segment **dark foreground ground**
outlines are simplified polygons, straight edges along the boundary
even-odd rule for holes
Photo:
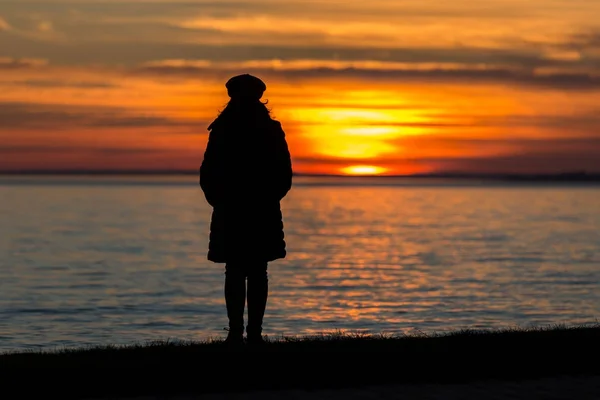
[[[1,389],[10,398],[118,398],[137,397],[189,399],[208,394],[210,398],[224,398],[251,391],[258,397],[333,398],[332,393],[344,393],[343,398],[381,398],[380,393],[407,393],[408,398],[419,398],[429,392],[463,387],[463,391],[488,388],[484,398],[497,398],[499,388],[538,387],[543,386],[548,395],[534,398],[563,398],[551,396],[568,393],[580,398],[591,390],[597,390],[594,395],[600,395],[598,380],[600,372],[600,325],[591,327],[560,327],[532,330],[508,330],[491,332],[465,331],[445,335],[392,337],[349,335],[336,335],[272,341],[261,348],[230,349],[221,342],[195,343],[165,342],[123,347],[107,347],[49,352],[26,352],[0,355]],[[464,398],[446,394],[439,398]],[[378,394],[374,397],[365,397],[365,393]]]

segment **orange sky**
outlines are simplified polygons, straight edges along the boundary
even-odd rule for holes
[[[418,1],[289,1],[45,0],[6,0],[0,3],[0,170],[63,169],[157,170],[198,170],[207,137],[206,127],[228,100],[223,83],[234,74],[252,72],[267,82],[265,98],[286,131],[296,173],[399,174],[445,171],[478,172],[555,172],[584,170],[600,172],[600,36],[600,3],[582,0],[560,1],[460,0],[449,3]]]

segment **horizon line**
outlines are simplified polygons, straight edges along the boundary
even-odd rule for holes
[[[408,174],[368,174],[360,175],[338,174],[316,173],[294,173],[293,176],[298,177],[324,177],[347,178],[441,178],[492,179],[568,179],[600,180],[600,172],[576,171],[552,172],[522,173],[487,172],[478,173],[476,172],[461,172],[450,171],[446,172],[440,172]],[[91,175],[98,176],[102,175],[109,176],[150,176],[155,175],[165,176],[200,175],[198,170],[119,170],[107,170],[95,169],[85,170],[63,169],[35,170],[0,170],[0,176],[29,176],[36,175],[47,176],[51,175],[58,176],[72,176]]]

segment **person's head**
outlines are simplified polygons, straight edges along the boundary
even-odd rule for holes
[[[226,86],[229,97],[234,101],[249,102],[260,101],[266,89],[265,83],[260,79],[249,74],[241,74],[233,77],[227,81]]]
[[[249,74],[242,74],[230,78],[225,84],[230,100],[220,116],[227,119],[236,115],[251,115],[260,119],[265,117],[270,119],[270,111],[266,106],[267,102],[262,102],[261,99],[266,89],[266,84],[260,79]]]

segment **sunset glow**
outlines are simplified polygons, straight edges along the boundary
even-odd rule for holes
[[[350,175],[376,175],[384,173],[386,170],[385,168],[374,166],[364,166],[353,166],[347,167],[342,169],[342,173]]]
[[[0,3],[0,170],[96,169],[109,170],[198,170],[208,135],[206,128],[228,101],[224,84],[231,75],[252,72],[268,84],[264,98],[287,134],[295,172],[322,174],[407,174],[445,171],[484,172],[557,172],[586,170],[600,172],[600,22],[600,2],[556,0],[548,8],[545,1],[492,0],[484,2],[469,0],[434,5],[419,1],[275,2],[268,0],[218,1],[70,1],[48,0],[42,3],[8,0]],[[377,171],[363,172],[356,166],[377,166]]]

